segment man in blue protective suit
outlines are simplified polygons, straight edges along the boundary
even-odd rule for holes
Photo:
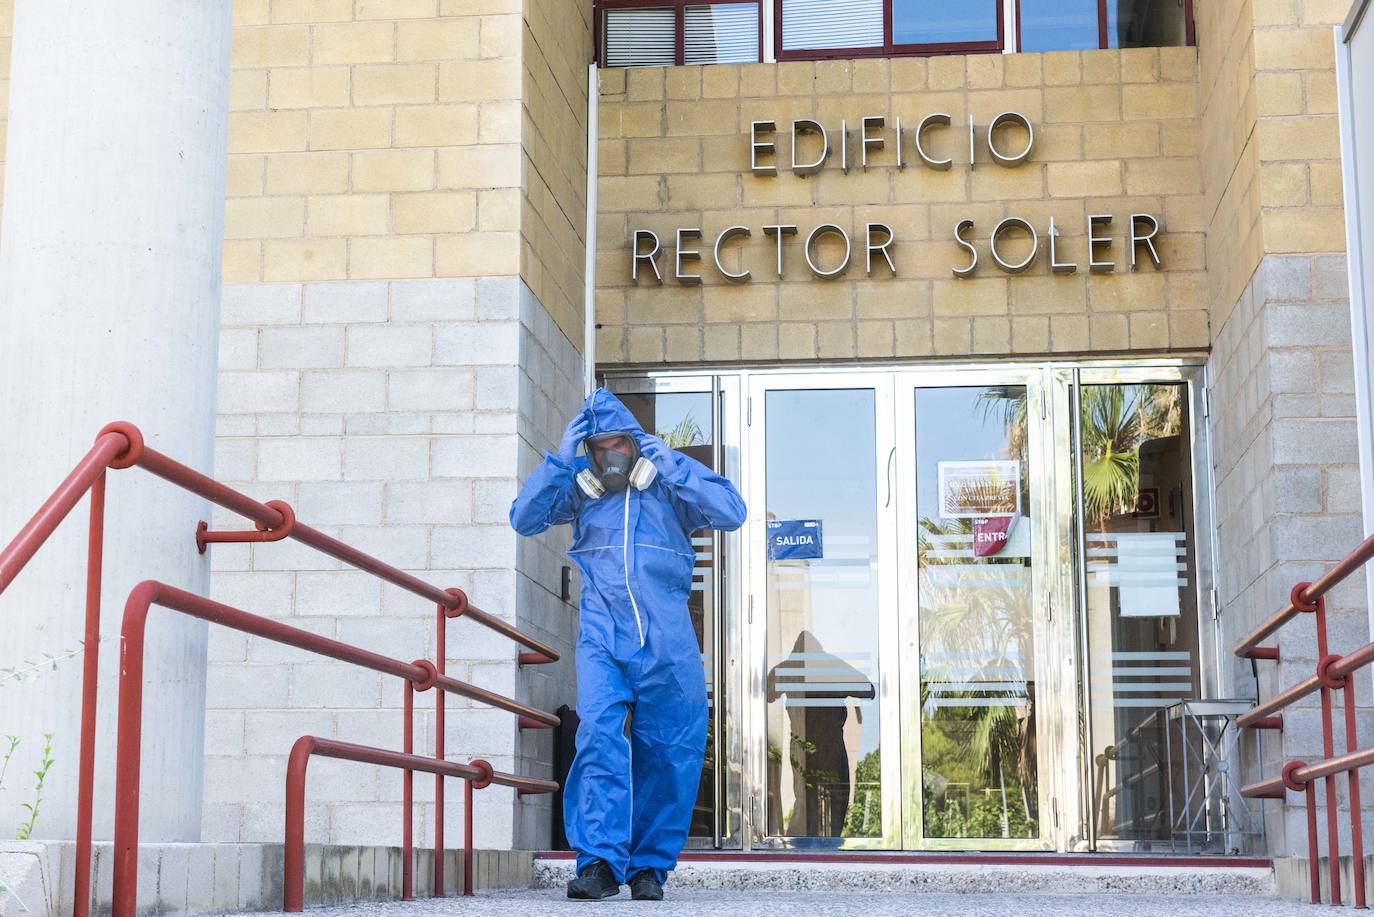
[[[596,389],[566,429],[557,455],[546,453],[510,509],[511,524],[521,535],[535,535],[554,525],[572,523],[573,541],[569,554],[582,573],[579,634],[576,652],[579,726],[574,760],[564,788],[564,820],[569,844],[578,852],[576,877],[568,883],[568,898],[598,899],[614,895],[627,880],[634,899],[662,899],[662,885],[685,843],[700,780],[707,733],[706,689],[699,649],[687,607],[695,560],[689,533],[699,529],[734,530],[745,520],[745,505],[732,483],[644,431],[624,404],[604,389]]]

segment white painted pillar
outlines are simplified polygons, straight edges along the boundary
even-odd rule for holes
[[[212,469],[230,43],[230,0],[17,0],[15,12],[3,224],[0,234],[0,543],[8,541],[111,419],[139,425],[150,445],[205,472]],[[207,517],[205,504],[136,468],[110,473],[101,649],[101,687],[95,787],[95,838],[111,836],[118,636],[124,600],[136,581],[154,577],[203,594],[208,584],[208,563],[193,546],[195,522]],[[206,625],[155,610],[149,621],[141,834],[144,840],[197,840],[200,830]],[[55,764],[45,789],[35,838],[70,837],[74,835],[81,663],[76,657],[21,684],[0,681],[0,735],[18,734],[23,742],[0,792],[0,836],[11,836],[24,815],[18,805],[30,798],[42,731],[53,731]],[[82,636],[86,521],[84,501],[0,600],[0,667],[76,649]]]

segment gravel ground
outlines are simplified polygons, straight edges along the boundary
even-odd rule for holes
[[[803,892],[682,890],[675,893],[669,883],[664,902],[634,902],[626,890],[603,902],[576,902],[567,900],[559,889],[485,893],[472,898],[359,904],[342,907],[307,909],[306,913],[315,917],[359,917],[365,915],[432,917],[536,917],[554,914],[633,914],[645,909],[660,917],[704,917],[708,914],[772,917],[779,915],[902,915],[1013,915],[1017,917],[1065,917],[1072,914],[1105,917],[1184,917],[1188,915],[1233,915],[1281,917],[1327,913],[1326,908],[1271,898],[1224,895],[1161,895],[1122,893],[1072,895],[1056,894],[1025,894],[1013,895],[926,893]]]

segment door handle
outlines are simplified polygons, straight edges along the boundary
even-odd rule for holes
[[[886,470],[887,496],[884,504],[884,508],[890,506],[892,495],[893,484],[892,477],[892,467],[895,456],[896,447],[894,445],[889,453]]]

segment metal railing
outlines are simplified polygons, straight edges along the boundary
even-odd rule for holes
[[[445,674],[447,619],[468,618],[520,644],[517,665],[553,663],[560,658],[557,650],[471,604],[462,589],[441,589],[304,524],[284,501],[261,503],[146,446],[138,428],[119,421],[103,428],[89,451],[0,555],[0,594],[9,586],[86,493],[90,493],[77,811],[74,915],[88,917],[91,901],[91,838],[106,472],[137,466],[254,522],[254,530],[216,532],[200,521],[193,536],[202,553],[207,544],[231,542],[269,543],[289,538],[436,603],[436,660],[419,659],[409,663],[302,630],[152,580],[139,583],[128,596],[123,617],[117,727],[113,903],[114,917],[132,917],[136,913],[144,635],[149,611],[155,606],[404,680],[402,752],[304,736],[295,743],[288,764],[284,908],[300,912],[303,902],[303,815],[306,763],[312,754],[401,769],[403,776],[403,899],[413,897],[413,774],[417,770],[435,775],[433,895],[444,896],[444,779],[452,776],[466,781],[464,894],[472,894],[472,791],[494,784],[515,787],[520,795],[557,791],[555,782],[496,772],[484,760],[461,764],[445,760],[444,699],[450,692],[516,714],[520,729],[558,726],[558,717]],[[413,754],[414,693],[437,688],[434,758]]]
[[[1317,780],[1324,780],[1331,905],[1341,904],[1337,775],[1347,773],[1355,907],[1366,908],[1366,897],[1359,769],[1374,763],[1374,748],[1360,750],[1357,736],[1354,673],[1374,661],[1374,641],[1344,656],[1329,653],[1325,595],[1374,557],[1374,535],[1314,582],[1300,582],[1293,587],[1287,605],[1236,645],[1234,654],[1245,659],[1280,661],[1279,647],[1259,645],[1300,613],[1313,613],[1318,657],[1315,673],[1236,719],[1242,728],[1283,729],[1282,710],[1319,690],[1324,759],[1311,764],[1296,760],[1285,763],[1280,776],[1245,786],[1241,794],[1250,798],[1285,799],[1287,790],[1304,794],[1306,807],[1310,894],[1312,903],[1319,903],[1321,895],[1318,851]],[[1335,690],[1343,694],[1345,753],[1336,756],[1333,723]]]

